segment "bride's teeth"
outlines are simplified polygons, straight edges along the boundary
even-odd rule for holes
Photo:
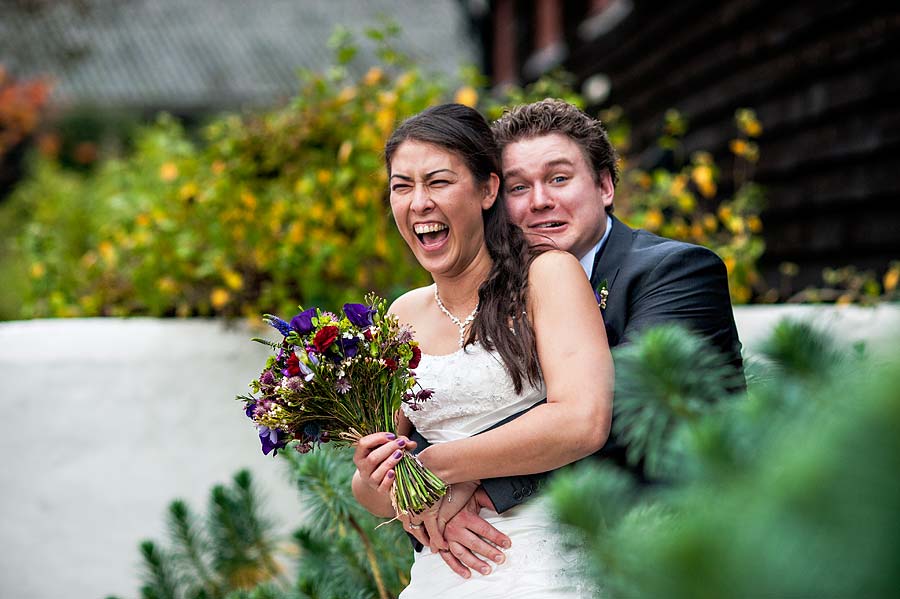
[[[536,226],[536,228],[552,228],[557,227],[561,225],[561,223],[554,222],[552,223],[543,223],[539,225]]]
[[[447,228],[447,225],[442,224],[438,223],[423,225],[415,225],[414,230],[416,234],[422,234],[435,232],[440,231]]]

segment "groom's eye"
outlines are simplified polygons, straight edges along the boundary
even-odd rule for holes
[[[513,185],[508,188],[506,192],[511,193],[521,191],[525,189],[525,186],[521,184],[516,184],[518,185]]]
[[[564,175],[557,175],[553,177],[550,179],[551,183],[560,183],[564,182],[568,180],[568,177]]]

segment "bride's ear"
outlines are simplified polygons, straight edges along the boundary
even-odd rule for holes
[[[484,195],[481,204],[482,210],[489,210],[496,200],[498,195],[500,182],[499,177],[496,173],[491,173],[490,178],[486,183],[484,187]]]

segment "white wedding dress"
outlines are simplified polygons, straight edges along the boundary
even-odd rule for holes
[[[479,515],[511,538],[512,547],[506,550],[506,561],[499,565],[492,563],[493,572],[486,576],[474,571],[469,579],[464,579],[450,570],[439,554],[431,552],[427,547],[416,553],[409,586],[401,593],[400,599],[478,598],[587,599],[593,595],[583,580],[583,561],[566,550],[556,526],[543,499],[538,497],[499,514],[484,508]],[[535,404],[545,396],[544,387],[529,388],[526,381],[522,394],[517,394],[499,355],[487,351],[478,343],[452,354],[441,356],[423,355],[415,376],[421,385],[434,391],[434,395],[415,412],[404,406],[404,411],[419,432],[431,443],[442,443],[472,436],[500,421]]]

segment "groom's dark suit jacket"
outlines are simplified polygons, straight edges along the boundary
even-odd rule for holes
[[[633,230],[613,216],[611,230],[605,245],[595,258],[591,279],[592,286],[596,289],[605,280],[608,293],[604,318],[609,345],[613,347],[631,340],[638,332],[662,323],[679,323],[707,338],[711,344],[722,352],[737,369],[742,369],[741,349],[730,300],[726,269],[721,259],[707,248],[660,237],[642,230]],[[540,487],[546,475],[511,477],[483,480],[482,484],[498,511],[502,512],[525,500]],[[639,481],[646,481],[641,466],[629,467],[625,460],[625,447],[611,434],[606,445],[595,455],[614,462],[631,471]],[[412,437],[422,450],[427,444],[417,432]]]

